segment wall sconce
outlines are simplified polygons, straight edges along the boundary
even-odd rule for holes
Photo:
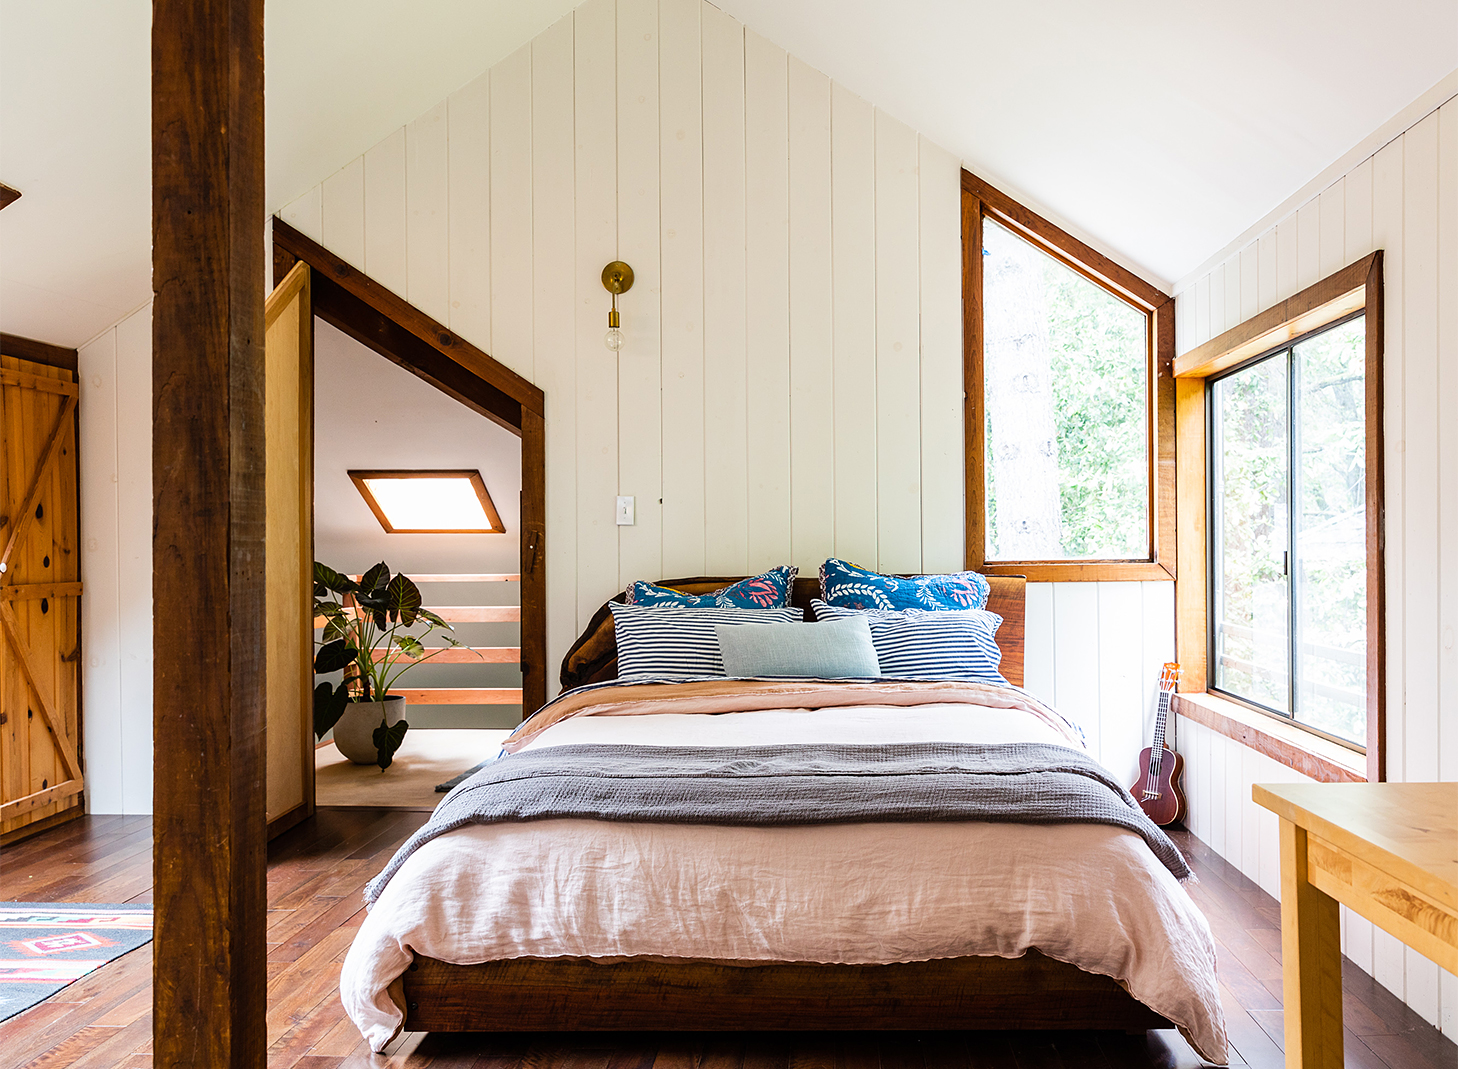
[[[627,291],[633,286],[634,276],[631,266],[621,261],[613,261],[604,267],[601,278],[604,286],[612,295],[612,305],[608,319],[608,330],[604,339],[605,345],[610,351],[617,352],[623,347],[624,339],[616,306],[616,296]]]

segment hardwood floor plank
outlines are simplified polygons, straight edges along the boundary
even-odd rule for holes
[[[340,965],[364,916],[361,889],[427,815],[391,810],[327,809],[275,840],[270,849],[268,934],[269,950],[269,1069],[895,1069],[1141,1069],[1192,1069],[1203,1064],[1178,1034],[1042,1033],[546,1033],[534,1035],[402,1035],[380,1056],[373,1056],[341,1007],[337,987]],[[1281,1069],[1281,978],[1274,904],[1260,889],[1198,840],[1178,830],[1175,837],[1202,879],[1190,892],[1211,921],[1219,956],[1219,974],[1234,1066]],[[46,1068],[63,1066],[151,1067],[150,1026],[151,945],[118,959],[0,1027],[0,1064]],[[0,899],[45,901],[50,894],[97,901],[96,891],[150,895],[150,821],[143,817],[84,817],[7,848],[0,870]],[[1458,1048],[1349,962],[1344,962],[1347,1065],[1359,1069],[1454,1069]]]

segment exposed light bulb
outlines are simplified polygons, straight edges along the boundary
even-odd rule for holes
[[[604,342],[607,349],[614,352],[620,351],[624,344],[624,336],[622,330],[615,326],[609,328],[604,337]]]

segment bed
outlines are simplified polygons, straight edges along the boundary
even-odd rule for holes
[[[1210,929],[1169,870],[1128,829],[1095,824],[1026,825],[969,821],[822,824],[765,828],[556,819],[466,825],[422,843],[389,870],[346,961],[340,989],[346,1008],[377,1051],[401,1028],[417,1031],[947,1029],[1179,1029],[1207,1059],[1226,1061]],[[664,746],[744,747],[791,738],[860,745],[884,738],[1079,745],[1059,716],[1020,691],[970,684],[701,683],[639,686],[617,682],[612,620],[605,605],[563,660],[564,695],[513,735],[514,751],[537,761],[611,741]],[[988,608],[1005,618],[997,637],[1008,682],[1022,684],[1024,580],[993,576]],[[692,594],[718,589],[735,577],[704,577],[661,584]],[[816,580],[797,580],[792,603],[807,611]]]

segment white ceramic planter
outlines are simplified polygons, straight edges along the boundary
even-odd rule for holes
[[[354,763],[372,765],[378,762],[378,751],[373,740],[373,732],[384,722],[393,725],[404,717],[406,705],[405,696],[388,694],[384,702],[350,702],[333,729],[334,743],[341,753]]]

